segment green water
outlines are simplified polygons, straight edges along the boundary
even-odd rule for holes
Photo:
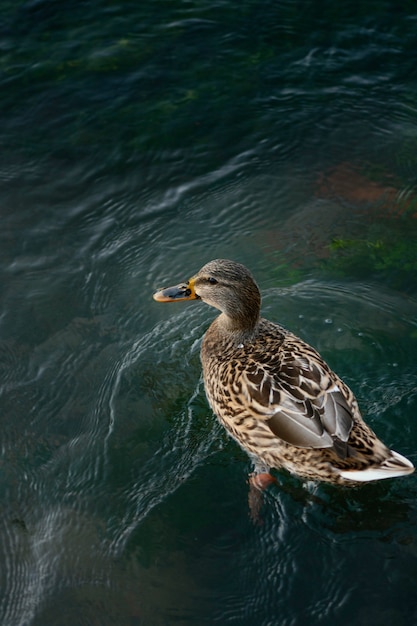
[[[347,490],[307,484],[286,476],[266,494],[260,526],[249,520],[247,478],[252,463],[213,419],[203,393],[199,355],[200,340],[215,313],[200,302],[163,306],[151,300],[156,287],[185,280],[210,259],[225,256],[247,264],[263,292],[263,313],[311,342],[354,390],[368,422],[388,445],[417,462],[416,400],[417,302],[417,14],[414,3],[366,2],[227,1],[63,2],[1,2],[0,31],[0,274],[0,622],[6,626],[150,625],[317,626],[403,626],[417,623],[416,476]]]

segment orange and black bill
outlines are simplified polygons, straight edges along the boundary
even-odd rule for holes
[[[179,284],[175,286],[164,288],[158,291],[153,295],[153,299],[159,302],[170,302],[188,300],[192,300],[199,299],[199,296],[195,293],[194,286],[194,282],[192,278],[188,282]]]

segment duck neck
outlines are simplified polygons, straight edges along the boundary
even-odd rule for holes
[[[239,297],[231,298],[222,309],[222,313],[219,317],[219,323],[226,332],[243,335],[252,335],[254,332],[259,320],[261,300],[259,290],[254,282],[248,285],[239,293]]]
[[[237,311],[233,311],[233,315],[229,315],[225,312],[221,313],[217,319],[217,324],[219,329],[223,334],[235,336],[237,341],[241,341],[254,335],[259,321],[259,311],[253,312],[253,315],[249,316],[247,312],[240,316]]]

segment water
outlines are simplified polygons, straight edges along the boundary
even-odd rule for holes
[[[354,390],[369,423],[388,444],[417,462],[416,397],[417,286],[416,213],[416,19],[414,3],[366,2],[356,6],[349,2],[185,2],[34,2],[3,2],[0,23],[1,71],[0,238],[0,422],[0,616],[4,626],[220,624],[296,626],[416,624],[416,476],[351,490],[309,485],[288,478],[267,493],[259,527],[249,520],[246,481],[251,463],[215,422],[204,397],[199,358],[200,340],[214,313],[202,304],[159,305],[151,300],[156,287],[186,279],[213,257],[231,257],[250,266],[263,291],[263,312],[312,343]]]

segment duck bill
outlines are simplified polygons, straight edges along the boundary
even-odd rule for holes
[[[153,295],[153,299],[158,302],[169,302],[200,299],[199,297],[195,292],[194,287],[194,283],[191,278],[187,283],[183,283],[175,286],[165,288],[158,291]]]

